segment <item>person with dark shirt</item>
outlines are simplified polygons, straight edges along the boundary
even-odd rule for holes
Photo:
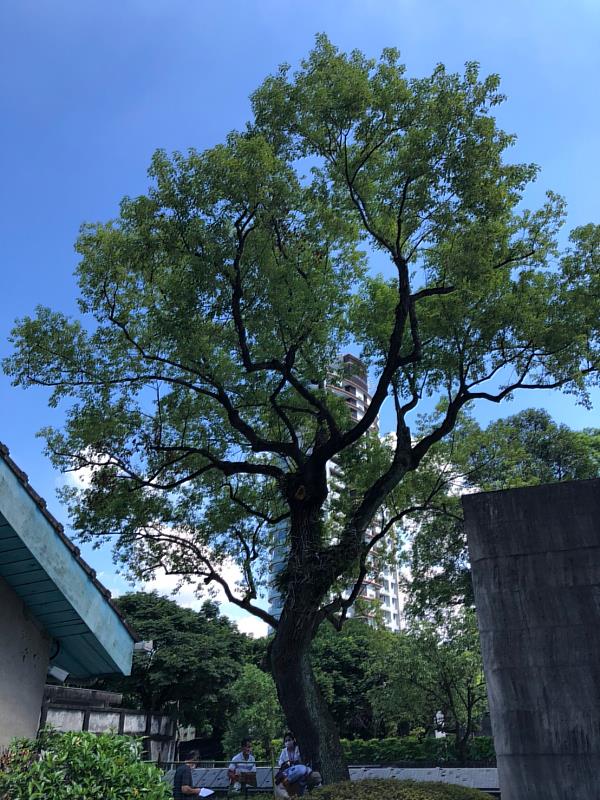
[[[203,790],[199,787],[193,787],[192,769],[196,767],[197,761],[197,754],[190,754],[187,760],[176,769],[174,778],[173,795],[174,800],[186,800],[190,796],[200,796]]]

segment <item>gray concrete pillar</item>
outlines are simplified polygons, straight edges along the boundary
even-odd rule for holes
[[[463,503],[492,723],[502,800],[600,800],[600,480],[580,481],[464,496]]]

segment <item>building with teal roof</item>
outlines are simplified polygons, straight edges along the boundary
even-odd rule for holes
[[[15,736],[33,736],[37,733],[47,672],[76,679],[84,679],[107,674],[130,674],[134,647],[137,638],[112,602],[110,593],[99,581],[94,570],[83,560],[78,549],[65,534],[62,525],[48,512],[45,502],[30,485],[27,476],[11,459],[7,448],[0,444],[0,721],[0,747],[5,745]]]

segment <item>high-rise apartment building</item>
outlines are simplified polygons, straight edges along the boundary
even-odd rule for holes
[[[376,615],[369,616],[369,604],[380,605],[385,627],[396,632],[402,629],[404,622],[404,597],[401,591],[400,573],[397,566],[378,558],[376,551],[371,558],[371,569],[368,576],[364,581],[359,598],[364,601],[359,608],[351,609],[349,615],[364,614],[371,620]],[[352,418],[357,421],[362,418],[371,400],[366,366],[360,359],[350,353],[342,356],[329,385],[332,392],[345,399],[350,409]],[[367,532],[368,536],[375,535],[380,528],[375,520]],[[374,430],[379,434],[379,422],[378,417],[373,424]],[[343,491],[343,483],[337,480],[338,491]],[[331,468],[332,477],[335,477],[336,467],[334,463]]]
[[[380,607],[385,626],[392,631],[400,631],[403,627],[404,615],[404,599],[401,589],[399,569],[377,558],[377,553],[371,559],[372,569],[363,583],[360,595],[362,601],[358,607],[350,610],[349,616],[363,615],[369,620],[376,620],[376,608]],[[357,421],[362,418],[371,400],[368,384],[366,366],[360,359],[351,354],[344,354],[333,368],[327,384],[330,391],[345,400],[349,407],[352,418]],[[274,534],[274,543],[270,564],[269,612],[278,618],[282,608],[282,599],[275,585],[275,579],[285,564],[287,556],[287,523],[280,523]],[[328,466],[328,479],[330,483],[330,492],[332,496],[344,491],[343,476],[337,464],[333,460]],[[367,532],[368,537],[376,534],[379,526],[375,523]],[[378,419],[373,423],[373,428],[378,432]]]
[[[345,399],[350,409],[352,418],[357,421],[362,418],[371,400],[367,379],[367,373],[365,365],[359,358],[350,354],[345,354],[340,359],[331,376],[329,387],[331,391]]]

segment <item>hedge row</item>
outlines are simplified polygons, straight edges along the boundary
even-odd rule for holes
[[[458,759],[453,739],[449,737],[436,739],[427,737],[405,736],[407,737],[364,740],[342,740],[345,757],[349,764],[395,764],[401,762],[425,762],[439,764],[457,763]],[[470,740],[466,759],[470,762],[479,762],[492,763],[496,760],[492,737],[477,737]]]
[[[311,800],[489,800],[489,795],[471,788],[456,785],[428,782],[400,781],[392,779],[386,780],[369,779],[355,782],[345,782],[326,786],[311,793]]]

